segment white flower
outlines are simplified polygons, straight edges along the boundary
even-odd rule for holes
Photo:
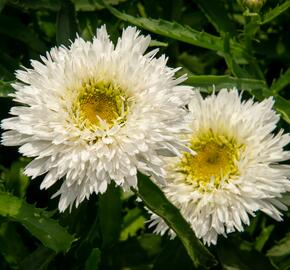
[[[12,85],[17,91],[12,95],[15,101],[23,105],[11,108],[12,118],[3,120],[2,128],[8,130],[3,134],[2,143],[8,146],[22,145],[18,150],[24,155],[35,159],[25,168],[25,173],[33,178],[47,173],[40,187],[46,189],[62,178],[64,182],[56,195],[60,195],[59,210],[63,211],[76,201],[76,206],[93,193],[105,192],[111,180],[125,189],[137,186],[137,170],[153,174],[157,177],[163,174],[157,153],[177,153],[179,146],[174,137],[183,129],[181,123],[185,113],[184,108],[193,92],[190,87],[177,85],[187,77],[173,78],[177,69],[172,69],[166,66],[167,60],[164,55],[155,59],[156,49],[144,55],[151,38],[140,35],[136,28],[129,27],[124,30],[115,47],[110,39],[104,26],[97,30],[97,35],[92,42],[87,42],[78,37],[69,48],[64,47],[54,48],[39,61],[31,61],[32,69],[18,70],[15,75],[22,82]]]
[[[288,151],[283,151],[283,147],[289,143],[290,136],[280,131],[275,135],[272,134],[280,117],[272,109],[273,99],[269,98],[260,103],[254,103],[253,100],[242,101],[236,89],[230,90],[222,89],[217,95],[213,94],[203,99],[199,93],[192,100],[189,106],[190,111],[188,116],[191,123],[191,135],[184,135],[188,141],[188,145],[196,154],[185,153],[180,157],[163,158],[163,167],[167,173],[164,186],[159,184],[167,197],[181,212],[199,238],[209,245],[216,244],[218,233],[223,235],[235,231],[243,231],[243,224],[249,225],[249,216],[254,216],[256,211],[260,210],[279,221],[282,219],[279,211],[288,209],[278,200],[283,192],[290,191],[290,182],[287,178],[290,174],[289,166],[277,163],[289,159],[290,155]],[[155,233],[164,234],[169,228],[161,218],[153,213],[150,226],[156,226]],[[173,230],[170,235],[174,235]]]

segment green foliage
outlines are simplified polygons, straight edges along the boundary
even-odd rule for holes
[[[97,248],[93,248],[88,259],[87,260],[85,266],[85,270],[97,270],[99,269],[99,265],[101,256],[101,253],[99,249]]]
[[[43,244],[45,246],[50,248],[56,252],[67,251],[70,247],[74,239],[70,234],[53,219],[49,218],[49,214],[43,210],[28,204],[24,201],[16,197],[12,196],[7,193],[0,193],[0,215],[16,221],[21,223],[30,233],[39,239]]]
[[[22,66],[30,68],[30,59],[39,60],[51,47],[61,45],[69,46],[77,34],[90,41],[96,29],[105,23],[112,40],[116,41],[125,25],[136,25],[143,33],[152,35],[150,46],[158,46],[160,51],[157,55],[166,54],[171,67],[182,67],[178,75],[188,74],[187,84],[197,88],[206,95],[223,88],[237,88],[244,91],[244,96],[258,100],[273,96],[276,110],[283,117],[278,126],[289,132],[290,116],[289,90],[290,86],[289,10],[290,0],[267,0],[257,9],[246,8],[242,1],[176,0],[137,0],[133,1],[125,0],[0,0],[0,105],[1,119],[6,117],[12,102],[8,95],[14,92],[11,84],[15,83],[14,71]],[[22,173],[28,161],[20,158],[15,148],[1,147],[0,163],[0,269],[41,270],[67,269],[104,270],[117,269],[130,270],[218,269],[235,270],[264,269],[290,269],[290,213],[286,211],[283,223],[279,223],[261,214],[257,214],[243,233],[228,234],[228,239],[220,237],[216,246],[207,248],[197,239],[177,209],[167,200],[159,189],[145,176],[139,176],[138,191],[125,193],[111,183],[106,193],[93,196],[71,212],[59,213],[57,209],[57,199],[50,199],[56,188],[39,191],[40,178],[32,181]],[[147,225],[148,215],[145,207],[160,215],[179,236],[172,241],[166,236],[156,236]],[[290,196],[287,192],[281,200],[290,207]],[[136,201],[138,195],[143,201]]]
[[[274,266],[278,269],[285,270],[290,268],[290,235],[289,233],[275,245],[269,250],[268,249],[267,255],[270,259]]]
[[[184,220],[182,216],[176,207],[167,200],[165,196],[161,191],[150,179],[143,175],[139,175],[138,189],[137,193],[140,198],[144,201],[148,208],[160,216],[175,232],[178,236],[182,242],[193,262],[196,267],[200,265],[206,268],[210,268],[216,264],[216,262],[213,256],[200,242],[195,236],[188,223]]]

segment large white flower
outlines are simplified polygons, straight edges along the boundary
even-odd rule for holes
[[[64,47],[54,48],[38,61],[31,61],[32,69],[18,70],[15,75],[22,82],[12,85],[17,91],[12,95],[15,101],[23,105],[11,108],[12,118],[3,120],[2,128],[8,130],[3,134],[2,143],[8,146],[22,145],[19,150],[23,155],[36,158],[25,168],[25,173],[33,178],[46,173],[40,188],[48,188],[61,178],[64,182],[56,195],[60,195],[59,210],[63,211],[76,201],[76,206],[92,193],[105,192],[108,184],[112,180],[125,189],[132,187],[137,188],[137,169],[161,177],[160,160],[157,153],[175,153],[179,147],[174,136],[182,130],[181,122],[185,114],[184,107],[192,94],[191,88],[177,85],[186,79],[185,76],[175,79],[174,75],[177,69],[172,69],[166,66],[167,59],[164,55],[155,59],[156,49],[144,55],[151,38],[140,35],[136,28],[129,27],[124,30],[115,47],[110,39],[104,26],[99,29],[92,42],[87,42],[78,37],[69,48]]]
[[[287,160],[290,156],[289,152],[283,151],[283,147],[289,143],[290,136],[280,131],[275,135],[272,134],[280,117],[272,109],[273,99],[269,98],[260,103],[254,103],[253,100],[241,101],[241,97],[236,89],[230,91],[223,89],[217,95],[213,94],[203,99],[199,93],[191,100],[188,117],[191,123],[191,135],[183,135],[188,141],[188,145],[196,154],[184,153],[181,157],[163,158],[163,168],[167,171],[166,184],[160,186],[165,194],[174,205],[179,208],[184,217],[190,224],[196,235],[209,245],[216,243],[218,234],[226,234],[235,231],[243,231],[243,224],[249,225],[249,215],[254,216],[256,211],[260,210],[277,220],[281,221],[281,213],[278,211],[287,209],[279,200],[282,193],[290,190],[290,182],[287,178],[290,173],[289,165],[279,165],[278,162]],[[151,220],[151,226],[156,225],[155,232],[163,234],[169,229],[166,223],[159,217],[153,214]],[[174,237],[174,232],[170,232]]]

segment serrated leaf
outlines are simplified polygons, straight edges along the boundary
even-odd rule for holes
[[[0,34],[3,34],[8,36],[14,39],[21,41],[31,48],[38,52],[43,52],[47,49],[43,41],[39,39],[35,32],[30,28],[25,25],[16,18],[4,16],[5,15],[0,15]]]
[[[286,0],[285,2],[280,5],[279,4],[274,8],[269,11],[265,14],[263,15],[261,24],[265,24],[276,18],[278,16],[287,10],[290,6],[290,0]]]
[[[102,237],[102,245],[105,249],[115,242],[118,241],[120,233],[121,227],[121,208],[120,189],[119,187],[115,187],[113,183],[111,183],[107,190],[104,194],[100,195],[99,202],[99,207],[98,212]]]
[[[56,31],[56,40],[58,45],[64,45],[68,46],[70,44],[70,40],[74,40],[78,31],[76,16],[75,8],[73,3],[69,0],[62,0],[61,3],[61,7],[59,11],[57,16]]]
[[[97,270],[99,269],[99,265],[101,258],[101,253],[100,249],[97,248],[93,248],[87,260],[86,261],[85,266],[85,270]]]
[[[0,192],[0,215],[4,216],[12,220],[14,220],[22,224],[28,231],[42,242],[45,246],[50,248],[56,252],[67,251],[70,247],[74,239],[57,221],[47,217],[48,215],[44,210],[35,207],[27,203],[23,200],[6,193]]]
[[[205,32],[201,32],[193,29],[187,26],[183,26],[175,22],[172,22],[160,19],[159,20],[140,17],[141,18],[134,17],[130,15],[123,13],[112,7],[106,4],[104,4],[108,9],[111,13],[120,19],[126,21],[151,32],[184,42],[197,46],[216,51],[223,52],[223,38],[219,37],[209,34]],[[231,40],[231,49],[237,60],[247,62],[248,54],[238,43],[234,43]]]
[[[241,90],[254,89],[264,89],[267,87],[264,81],[260,80],[244,78],[238,78],[225,75],[218,76],[214,75],[192,75],[190,76],[189,76],[186,82],[189,86],[190,85],[197,87],[200,87],[205,90],[205,92],[211,93],[213,89],[213,84],[216,89],[227,88],[231,88],[236,87]]]
[[[196,237],[193,232],[190,226],[184,219],[178,210],[174,205],[170,203],[162,192],[149,178],[145,176],[140,174],[138,178],[138,191],[136,191],[139,197],[142,199],[149,209],[164,219],[164,220],[176,233],[180,239],[188,253],[193,262],[195,266],[202,266],[205,268],[209,268],[215,265],[216,261],[214,257]]]

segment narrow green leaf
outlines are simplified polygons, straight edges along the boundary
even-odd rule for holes
[[[285,270],[290,268],[290,233],[289,233],[274,246],[269,250],[268,249],[267,255],[270,259],[272,263],[277,269],[284,270]]]
[[[271,90],[273,94],[277,94],[284,88],[288,85],[290,84],[290,68],[284,73],[272,84],[271,89]]]
[[[69,249],[74,239],[63,227],[59,225],[57,221],[47,217],[49,215],[42,209],[40,209],[28,204],[23,200],[5,193],[0,192],[0,215],[5,216],[11,219],[21,223],[28,231],[42,242],[45,246],[50,248],[56,252],[65,251]]]
[[[124,218],[123,221],[122,232],[121,230],[120,240],[125,240],[130,236],[134,236],[138,230],[144,228],[144,224],[146,220],[146,218],[142,215],[142,211],[138,208],[133,208],[135,209],[130,210]]]
[[[114,8],[104,3],[104,4],[108,9],[111,13],[120,19],[130,23],[154,33],[191,44],[197,46],[216,51],[221,52],[223,51],[223,38],[219,37],[209,34],[205,32],[200,32],[191,28],[187,26],[183,26],[175,22],[172,22],[160,19],[159,20],[140,17],[141,18],[137,18],[132,16],[121,12]],[[242,61],[245,63],[249,57],[247,52],[237,43],[231,42],[231,48],[237,60]]]
[[[115,187],[113,183],[111,183],[108,188],[106,192],[100,196],[99,203],[99,207],[98,212],[102,237],[102,243],[103,247],[107,248],[108,247],[119,239],[120,232],[121,228],[121,208],[120,189],[119,187]]]
[[[268,240],[275,226],[273,225],[271,225],[263,228],[261,233],[256,239],[255,243],[255,247],[257,251],[261,252],[264,246]]]
[[[39,39],[35,32],[30,28],[25,25],[16,18],[14,17],[9,17],[2,15],[0,15],[0,34],[3,34],[15,39],[21,41],[31,48],[38,52],[43,52],[47,49],[43,41]]]
[[[99,269],[99,265],[101,258],[101,253],[100,249],[96,248],[93,248],[86,262],[85,266],[85,270],[97,270]]]
[[[170,203],[162,192],[149,178],[145,176],[140,174],[138,178],[138,191],[136,191],[140,198],[142,199],[149,209],[164,219],[167,224],[176,232],[196,267],[200,265],[206,268],[209,268],[216,264],[216,261],[214,257],[196,237],[193,232],[190,226],[184,219],[177,208],[172,204]]]
[[[190,76],[189,76],[186,82],[189,86],[190,85],[203,88],[208,93],[212,92],[213,86],[213,84],[216,89],[227,88],[231,88],[236,87],[241,90],[252,89],[265,89],[267,86],[265,82],[261,80],[252,79],[244,78],[238,78],[225,75],[220,76],[214,75],[192,75]]]
[[[12,82],[8,82],[2,81],[0,79],[0,97],[8,97],[8,95],[14,91],[11,85]]]
[[[199,7],[218,32],[223,33],[227,33],[231,36],[235,35],[234,34],[234,30],[233,23],[228,16],[225,7],[223,3],[219,1],[205,0],[193,0],[193,2],[197,3]]]
[[[269,11],[262,17],[262,21],[261,24],[265,24],[269,22],[274,19],[282,13],[286,11],[290,6],[290,0],[286,0],[285,2],[280,5],[278,5],[274,8]]]
[[[57,27],[56,36],[56,41],[58,45],[64,45],[68,46],[70,44],[70,40],[74,40],[78,31],[75,8],[73,3],[69,0],[62,0],[61,3],[61,7],[58,13],[57,18],[56,29]]]
[[[200,91],[211,93],[214,89],[218,90],[222,88],[231,88],[236,87],[240,90],[245,90],[256,97],[258,100],[262,100],[271,96],[273,96],[273,94],[268,88],[266,84],[263,80],[250,79],[246,78],[237,78],[225,75],[224,76],[208,75],[193,75],[188,77],[186,84],[201,88]],[[278,95],[274,96],[275,102],[274,106],[276,110],[280,113],[283,119],[288,123],[290,123],[290,102],[284,98]]]
[[[33,252],[26,256],[24,260],[20,262],[17,269],[22,270],[46,270],[49,263],[53,260],[56,255],[56,253],[52,250],[46,247],[42,246],[38,248]]]

